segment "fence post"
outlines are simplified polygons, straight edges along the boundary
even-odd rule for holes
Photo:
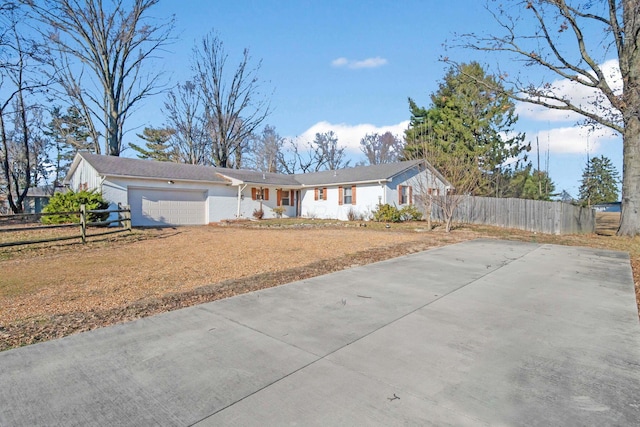
[[[86,217],[86,205],[81,203],[80,208],[80,215],[81,235],[82,243],[85,244],[86,242],[86,222],[87,224]]]
[[[124,209],[126,210],[124,213],[126,227],[128,231],[132,231],[131,216],[130,205],[125,205]]]
[[[117,205],[117,209],[119,212],[117,213],[118,219],[118,225],[121,227],[126,229],[126,223],[125,216],[124,212],[120,212],[124,209],[122,203],[118,202]]]

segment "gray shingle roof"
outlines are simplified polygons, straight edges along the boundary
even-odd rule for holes
[[[218,173],[231,178],[236,179],[248,184],[271,185],[296,186],[300,186],[300,182],[296,180],[295,175],[291,175],[275,173],[266,173],[255,171],[239,169],[235,169],[217,168]]]
[[[303,185],[307,186],[326,185],[332,185],[344,183],[366,182],[389,179],[412,168],[418,167],[422,160],[407,161],[367,166],[362,166],[331,171],[326,171],[295,175],[296,179]]]
[[[94,154],[83,152],[79,154],[101,175],[167,179],[203,181],[225,183],[229,182],[217,174],[217,168],[209,166],[183,164],[168,162],[162,162],[150,160],[134,159],[129,158]]]

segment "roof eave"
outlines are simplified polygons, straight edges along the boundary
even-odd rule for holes
[[[162,181],[185,182],[191,182],[215,184],[224,185],[230,185],[230,182],[223,182],[204,179],[189,179],[169,177],[158,177],[140,176],[120,174],[106,173],[107,174],[101,173],[99,174],[104,178],[114,178],[137,179],[147,180]]]
[[[68,172],[67,173],[63,181],[63,185],[67,185],[71,184],[69,179],[73,174],[77,168],[81,160],[85,160],[83,159],[81,152],[77,153],[73,160]]]
[[[304,184],[300,185],[304,188],[312,187],[327,186],[353,185],[372,184],[384,182],[389,182],[392,180],[389,178],[382,178],[380,179],[376,179],[356,181],[333,182],[329,183],[324,183]]]

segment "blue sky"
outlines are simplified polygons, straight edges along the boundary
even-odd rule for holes
[[[301,1],[240,0],[228,1],[164,0],[153,10],[156,17],[175,15],[177,40],[164,51],[161,65],[173,85],[191,77],[190,62],[193,45],[211,30],[215,30],[229,53],[230,64],[237,62],[243,49],[248,48],[255,61],[262,59],[261,77],[263,90],[270,95],[273,112],[266,121],[283,137],[311,140],[316,132],[336,131],[341,145],[347,146],[354,162],[364,159],[358,148],[359,140],[365,133],[390,131],[401,135],[410,117],[407,98],[412,96],[420,105],[428,106],[430,93],[434,93],[447,68],[439,59],[443,55],[462,61],[486,59],[465,51],[445,50],[443,44],[460,32],[491,32],[496,25],[479,0],[460,0],[445,2],[423,1]],[[620,138],[604,132],[589,135],[575,126],[575,118],[526,105],[518,106],[520,118],[515,130],[526,133],[534,148],[530,156],[535,165],[535,143],[539,140],[542,167],[549,149],[549,170],[558,190],[565,189],[577,197],[580,177],[587,158],[587,142],[590,156],[605,155],[622,171],[622,146]],[[164,97],[158,96],[146,101],[130,120],[142,126],[160,126],[163,122],[160,107]],[[505,58],[501,67],[508,68],[514,65]],[[137,142],[133,132],[127,135],[130,142]]]

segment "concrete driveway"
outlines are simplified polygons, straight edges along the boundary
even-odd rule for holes
[[[119,325],[0,353],[0,426],[101,426],[334,425],[502,425],[637,425],[640,415],[640,330],[629,261],[626,253],[581,248],[487,240],[478,240],[445,247]]]

